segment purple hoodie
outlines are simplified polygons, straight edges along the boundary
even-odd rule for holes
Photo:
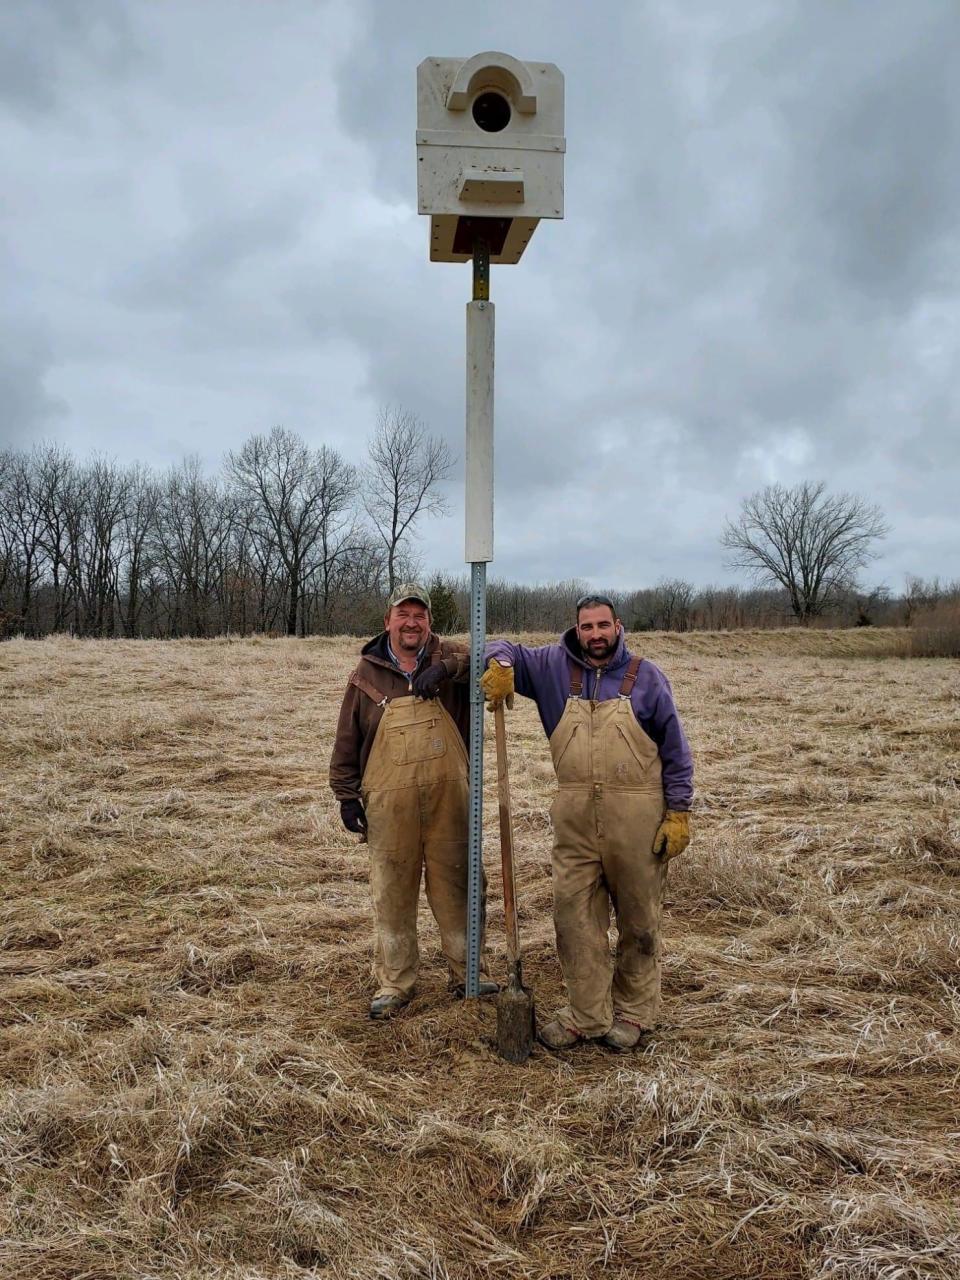
[[[584,669],[582,697],[602,701],[618,696],[625,671],[631,657],[621,632],[616,649],[601,670],[584,661],[575,628],[571,626],[558,643],[532,648],[502,640],[491,641],[485,648],[484,664],[495,658],[513,665],[516,691],[536,702],[543,727],[549,740],[561,718],[570,692],[569,658]],[[692,756],[674,703],[670,682],[654,663],[643,659],[629,700],[641,727],[659,748],[667,808],[688,811],[692,801]]]

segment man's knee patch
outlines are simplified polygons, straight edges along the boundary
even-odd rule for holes
[[[642,956],[656,956],[658,947],[658,939],[657,934],[650,930],[643,929],[629,932],[622,939],[622,948],[631,950]]]

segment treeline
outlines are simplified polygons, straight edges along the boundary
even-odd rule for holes
[[[451,465],[444,447],[401,409],[382,412],[364,467],[353,467],[327,445],[312,450],[297,435],[279,428],[251,439],[225,457],[220,474],[207,476],[193,459],[161,472],[98,458],[81,462],[57,445],[41,445],[28,452],[0,451],[0,637],[67,633],[82,637],[204,637],[225,634],[371,634],[381,626],[384,601],[393,583],[417,573],[412,540],[420,517],[443,509],[437,486]],[[786,627],[797,623],[786,591],[732,586],[700,587],[674,577],[644,589],[610,592],[628,629],[675,631]],[[574,580],[527,586],[492,578],[487,585],[487,620],[490,633],[558,632],[570,625],[577,596],[602,585]],[[834,593],[817,625],[910,625],[933,608],[960,602],[960,584],[911,578],[899,597],[882,588],[866,593],[850,590]],[[447,632],[467,629],[469,579],[434,575],[430,581],[436,627]]]
[[[527,587],[494,579],[487,584],[487,622],[490,633],[513,633],[529,631],[560,632],[572,624],[574,603],[583,593],[598,591],[613,598],[628,631],[685,631],[706,630],[775,629],[799,625],[789,595],[785,590],[731,586],[696,587],[681,578],[664,579],[652,587],[625,591],[611,590],[576,579]],[[947,584],[912,576],[903,594],[897,597],[882,587],[866,592],[851,590],[834,592],[815,625],[822,627],[909,626],[940,606],[960,603],[960,581]],[[446,631],[466,630],[468,616],[469,582],[466,576],[449,580],[435,575],[431,588],[435,617]]]
[[[204,637],[228,633],[325,634],[376,627],[392,583],[411,571],[410,546],[420,516],[443,509],[438,487],[451,465],[446,447],[403,410],[384,410],[369,444],[367,463],[358,469],[327,445],[311,449],[296,434],[280,428],[252,437],[225,458],[219,475],[206,475],[195,458],[161,472],[99,458],[82,462],[58,445],[41,445],[28,452],[0,451],[0,636],[69,633],[81,637]]]

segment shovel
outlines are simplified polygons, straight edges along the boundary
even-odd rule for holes
[[[508,958],[510,967],[508,985],[497,997],[497,1051],[505,1060],[517,1064],[523,1063],[529,1055],[535,1038],[535,1016],[533,994],[522,983],[513,853],[513,840],[504,710],[502,702],[494,710],[504,907]]]

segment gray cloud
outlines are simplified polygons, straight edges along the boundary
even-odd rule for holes
[[[4,425],[2,443],[15,447],[26,447],[32,442],[38,429],[55,429],[67,414],[68,406],[45,389],[45,379],[50,363],[50,353],[39,335],[10,332],[0,349],[0,418]]]
[[[61,110],[68,112],[81,109],[71,90],[94,88],[105,79],[126,78],[140,63],[140,52],[122,0],[47,0],[39,4],[29,0],[7,0],[4,9],[3,39],[0,43],[0,101],[24,116]]]
[[[280,0],[272,4],[73,2],[13,9],[0,131],[11,195],[2,229],[13,268],[0,337],[4,439],[23,442],[31,433],[162,464],[199,448],[210,466],[247,434],[280,422],[359,461],[380,404],[405,404],[463,455],[463,307],[469,295],[469,269],[430,264],[414,191],[415,69],[421,58],[497,48],[560,65],[567,79],[566,221],[541,225],[520,266],[492,273],[497,315],[497,559],[491,572],[529,580],[574,575],[627,586],[678,573],[700,582],[726,577],[716,535],[743,495],[765,483],[818,477],[881,502],[894,526],[874,575],[898,586],[905,572],[956,574],[960,322],[957,300],[960,115],[960,17],[952,0],[877,0],[869,6],[751,0],[721,9],[707,0],[582,7],[494,0],[477,12],[428,0],[415,7]],[[423,559],[430,566],[460,569],[462,488],[452,481],[453,515],[424,527]]]

